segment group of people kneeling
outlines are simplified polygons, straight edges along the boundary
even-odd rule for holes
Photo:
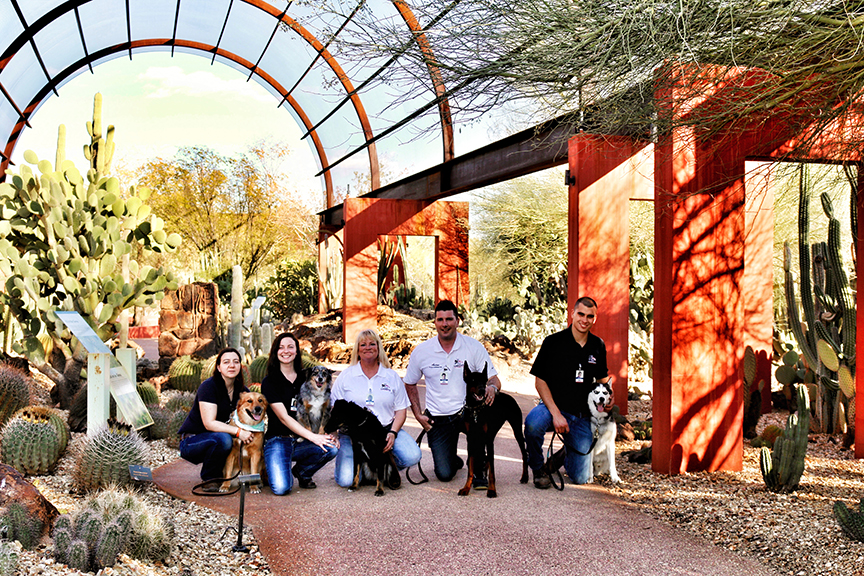
[[[403,429],[409,407],[426,433],[437,479],[449,482],[465,463],[456,453],[466,389],[461,375],[466,364],[474,371],[487,367],[486,404],[492,405],[502,385],[484,345],[458,331],[459,319],[455,304],[443,299],[435,308],[436,336],[418,345],[411,354],[404,381],[390,366],[381,339],[373,329],[362,330],[355,340],[349,367],[340,373],[331,389],[331,403],[341,399],[369,409],[388,432],[384,452],[391,451],[399,470],[412,466],[421,461],[421,450],[415,439]],[[278,334],[269,353],[267,373],[260,387],[269,404],[263,451],[267,479],[272,492],[277,495],[291,493],[294,475],[300,488],[315,489],[314,474],[334,458],[337,485],[348,488],[354,481],[354,457],[350,438],[342,433],[322,434],[304,427],[297,419],[296,398],[304,379],[299,342],[292,333]],[[583,397],[583,382],[607,377],[605,344],[590,332],[597,306],[591,299],[581,299],[574,309],[574,324],[550,338],[555,350],[544,344],[532,369],[542,402],[524,420],[529,465],[534,472],[534,485],[546,489],[550,484],[542,466],[542,448],[545,432],[553,429],[563,434],[566,446],[585,451],[591,441],[590,424],[579,422],[583,409],[573,409]],[[230,347],[217,354],[215,374],[200,385],[191,411],[179,431],[181,457],[200,465],[204,491],[219,491],[224,465],[236,438],[242,443],[252,442],[254,431],[228,423],[242,392],[247,391],[243,381],[240,353]],[[571,479],[579,484],[587,481],[585,459],[568,456],[564,464]],[[426,381],[425,410],[421,408],[417,384],[422,377]],[[473,480],[474,488],[485,488],[486,476],[478,471]],[[561,353],[562,346],[566,355],[550,366],[548,355]]]

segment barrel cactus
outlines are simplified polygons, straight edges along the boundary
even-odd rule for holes
[[[57,432],[60,443],[60,450],[61,454],[64,452],[70,440],[70,429],[63,414],[58,410],[45,406],[34,405],[23,408],[16,413],[15,416],[22,416],[32,418],[45,417],[54,426]]]
[[[246,385],[253,383],[261,383],[267,372],[267,366],[269,358],[265,353],[255,358],[251,363],[249,367],[250,377],[250,382]]]
[[[166,443],[169,447],[178,448],[180,439],[178,433],[180,428],[185,421],[188,415],[188,411],[184,410],[178,410],[173,413],[169,422],[169,431],[165,438]]]
[[[164,439],[172,433],[170,425],[173,414],[174,413],[166,408],[154,405],[148,408],[151,416],[153,420],[153,424],[147,428],[151,439]],[[176,429],[172,432],[176,433]]]
[[[165,408],[173,412],[179,410],[184,410],[187,412],[192,408],[195,398],[195,394],[190,392],[181,392],[170,397],[165,404]]]
[[[168,381],[170,386],[177,390],[195,392],[200,384],[202,371],[202,362],[190,356],[182,356],[175,359],[169,368]]]
[[[4,426],[0,443],[0,451],[3,461],[23,473],[33,475],[44,475],[53,471],[60,457],[62,441],[57,428],[46,415],[25,411],[21,415],[15,416]]]
[[[157,405],[160,403],[159,394],[153,384],[146,382],[142,382],[137,385],[137,391],[144,404],[149,406],[153,405]]]
[[[30,378],[21,371],[6,364],[0,364],[0,426],[10,419],[15,412],[29,404],[30,392]]]
[[[776,440],[773,451],[765,447],[761,447],[760,460],[760,468],[767,488],[772,492],[789,493],[797,488],[804,471],[810,420],[810,407],[807,387],[800,384],[797,388],[797,414],[791,414],[788,418],[784,435]]]
[[[113,565],[121,552],[142,561],[165,561],[173,550],[174,527],[170,519],[162,515],[161,511],[133,493],[111,488],[94,494],[73,513],[59,517],[53,531],[55,560],[81,570],[94,572],[104,567]]]
[[[111,419],[91,436],[88,436],[78,455],[73,475],[76,487],[80,492],[88,492],[109,486],[120,486],[131,483],[131,477],[128,469],[129,465],[145,465],[148,459],[148,447],[136,431],[130,426]]]

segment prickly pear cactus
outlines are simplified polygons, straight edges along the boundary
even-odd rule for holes
[[[128,425],[110,419],[106,426],[101,427],[96,433],[88,437],[76,460],[75,470],[73,475],[77,490],[84,492],[89,492],[109,486],[121,486],[131,483],[131,477],[128,469],[129,465],[144,465],[147,461],[149,449],[137,432]]]
[[[44,475],[53,471],[59,459],[61,452],[61,439],[57,429],[48,416],[25,412],[24,414],[14,417],[4,426],[0,443],[0,452],[5,463],[15,468],[22,473],[32,475]]]
[[[0,364],[0,427],[11,418],[15,412],[28,405],[30,396],[30,378],[18,370],[5,364]]]
[[[201,382],[202,368],[202,363],[198,360],[190,356],[181,356],[174,360],[169,369],[169,385],[174,389],[183,391],[192,392],[196,391]]]
[[[59,384],[67,385],[66,377],[46,362],[45,349],[37,337],[45,328],[68,361],[84,362],[87,351],[81,346],[71,348],[72,336],[54,312],[61,310],[77,312],[90,323],[103,341],[117,334],[120,328],[119,317],[123,310],[135,306],[149,307],[161,299],[166,289],[178,287],[173,275],[164,268],[140,267],[134,258],[129,263],[130,279],[125,281],[118,265],[124,255],[141,252],[172,252],[182,243],[179,235],[166,233],[163,220],[152,214],[147,202],[150,192],[145,188],[122,190],[118,179],[107,175],[113,148],[113,126],[103,136],[101,118],[101,96],[97,95],[94,104],[94,120],[87,125],[92,141],[84,150],[89,164],[83,175],[58,147],[55,165],[26,150],[19,174],[7,173],[6,181],[0,184],[0,272],[5,279],[5,289],[0,292],[0,301],[11,311],[21,328],[24,337],[13,346]],[[61,407],[66,408],[77,385],[77,375],[70,391],[61,390]]]
[[[761,447],[760,460],[760,467],[766,486],[770,491],[784,493],[791,492],[797,488],[804,471],[810,420],[810,408],[807,387],[800,384],[797,388],[797,413],[788,417],[784,436],[775,441],[773,452],[766,447]]]

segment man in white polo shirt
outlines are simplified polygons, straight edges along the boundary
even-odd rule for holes
[[[473,372],[482,371],[485,363],[488,377],[485,399],[486,404],[491,404],[500,390],[501,384],[488,353],[481,343],[458,332],[459,317],[455,305],[450,300],[441,300],[436,307],[434,323],[438,336],[418,345],[411,354],[404,381],[414,416],[427,432],[427,441],[433,457],[435,474],[440,481],[446,482],[451,480],[464,463],[456,454],[459,433],[462,428],[462,411],[465,401],[466,387],[463,378],[463,368],[466,361]],[[417,386],[421,376],[425,379],[426,391],[426,410],[421,408]],[[482,489],[487,485],[485,475],[478,472],[473,482],[475,488]],[[485,462],[478,462],[476,470],[485,471]]]

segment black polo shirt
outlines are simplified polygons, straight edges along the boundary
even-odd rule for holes
[[[562,331],[552,334],[545,339],[531,369],[530,373],[546,382],[556,405],[560,411],[568,414],[588,416],[587,400],[594,381],[605,378],[608,374],[605,345],[602,339],[589,332],[584,348],[575,341],[570,327]],[[585,372],[581,384],[576,382],[577,369]]]
[[[277,370],[275,374],[267,374],[261,384],[261,391],[270,405],[281,402],[290,416],[296,420],[297,414],[292,408],[294,399],[299,392],[299,388],[304,380],[303,374],[298,375],[294,382],[290,381],[282,374],[281,370]],[[268,408],[268,424],[265,438],[269,438],[295,435],[278,417],[271,408]]]
[[[229,398],[224,382],[220,382],[212,377],[202,382],[197,391],[193,405],[186,419],[179,429],[178,434],[197,434],[208,432],[203,423],[199,402],[215,404],[217,408],[216,420],[220,422],[227,422],[235,408],[242,392],[249,392],[245,386],[234,386],[234,398]]]

